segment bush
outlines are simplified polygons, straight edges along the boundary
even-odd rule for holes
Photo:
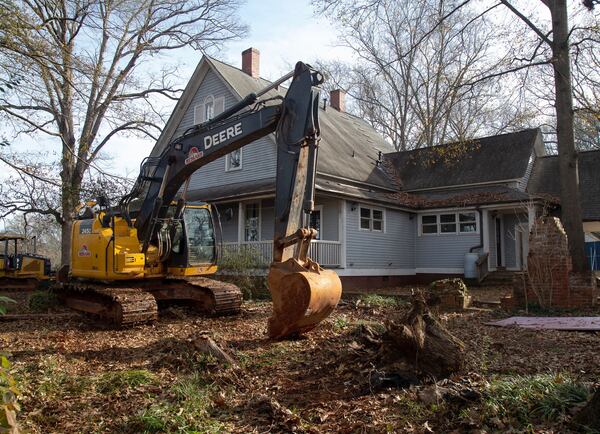
[[[266,294],[267,283],[264,271],[268,265],[259,251],[251,246],[243,245],[238,251],[229,250],[225,249],[218,265],[220,274],[225,280],[238,286],[241,290],[245,299],[251,299]]]
[[[16,399],[20,393],[17,387],[16,381],[10,371],[10,364],[6,356],[0,354],[0,432],[18,432],[18,425],[16,419],[16,414],[20,409]]]
[[[486,412],[491,416],[508,417],[524,425],[537,420],[548,422],[555,421],[562,415],[566,414],[570,408],[577,404],[584,402],[589,398],[590,392],[588,387],[575,381],[569,377],[561,374],[540,374],[533,376],[515,376],[496,380],[491,383],[485,403]]]
[[[45,312],[52,308],[56,307],[59,303],[58,298],[54,292],[47,290],[49,291],[37,291],[32,294],[29,299],[29,307],[32,311],[37,312]]]
[[[6,305],[10,303],[16,303],[15,300],[5,296],[0,296],[0,315],[2,315],[6,314],[7,310],[7,309]]]

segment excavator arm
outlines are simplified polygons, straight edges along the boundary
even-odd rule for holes
[[[308,218],[314,207],[314,187],[318,147],[320,135],[318,116],[319,92],[313,87],[323,83],[321,74],[299,61],[294,70],[258,93],[249,95],[237,104],[208,122],[194,127],[168,144],[158,156],[147,158],[142,164],[140,174],[131,193],[124,197],[120,204],[120,214],[130,221],[130,203],[136,198],[142,197],[141,205],[135,215],[135,225],[144,253],[157,236],[160,226],[159,222],[167,216],[169,205],[180,194],[174,218],[185,206],[185,191],[189,178],[196,170],[212,161],[270,133],[276,133],[277,159],[273,263],[270,268],[268,279],[274,306],[273,315],[269,322],[269,336],[282,337],[311,330],[333,310],[341,295],[341,282],[334,272],[324,270],[307,256],[311,240],[316,236],[316,230],[308,228]],[[285,96],[263,100],[258,98],[290,78],[292,81]]]

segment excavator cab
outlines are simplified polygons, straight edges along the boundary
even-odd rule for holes
[[[50,273],[50,260],[36,253],[36,248],[34,247],[34,253],[25,252],[23,248],[27,239],[23,236],[16,234],[4,233],[0,235],[0,288],[19,289],[35,289],[41,281],[48,281]]]

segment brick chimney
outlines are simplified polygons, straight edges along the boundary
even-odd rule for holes
[[[341,112],[345,112],[345,100],[346,92],[340,89],[335,89],[337,90],[332,90],[330,93],[330,102],[331,106]]]
[[[259,67],[260,65],[260,53],[258,49],[251,47],[242,52],[242,71],[254,78],[258,78],[260,73]]]

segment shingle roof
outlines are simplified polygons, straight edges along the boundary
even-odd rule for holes
[[[321,173],[337,177],[348,178],[355,182],[361,182],[371,184],[391,190],[390,179],[386,172],[377,164],[379,151],[389,152],[392,148],[374,129],[363,120],[347,113],[342,113],[329,106],[325,111],[321,106],[319,114],[322,136],[319,152],[317,171]],[[240,97],[256,92],[271,83],[261,78],[253,78],[237,68],[207,56],[207,60]],[[272,90],[264,96],[269,97],[285,94],[285,88],[281,87],[277,90]]]
[[[600,221],[600,150],[579,152],[579,179],[581,187],[581,200],[583,220],[588,221]],[[527,189],[531,193],[544,193],[559,196],[560,192],[558,160],[558,156],[547,156],[536,159]]]
[[[384,156],[394,167],[405,191],[502,181],[520,178],[524,176],[535,145],[541,133],[538,129],[529,129],[518,132],[480,138],[469,141],[447,144],[410,151],[389,153]]]

